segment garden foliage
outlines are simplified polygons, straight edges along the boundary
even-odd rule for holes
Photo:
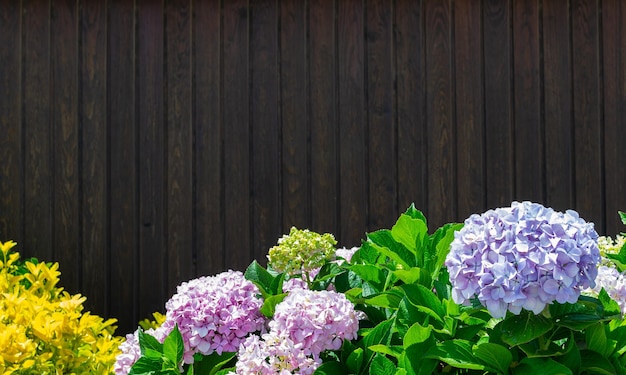
[[[169,323],[170,331],[153,337],[139,329],[135,335],[136,362],[129,370],[129,374],[313,374],[399,375],[410,374],[626,374],[626,328],[615,293],[608,284],[598,287],[594,281],[601,262],[597,233],[573,211],[562,214],[539,205],[525,202],[468,219],[464,224],[447,224],[430,233],[424,215],[412,205],[391,228],[368,233],[359,248],[338,250],[333,258],[323,251],[325,261],[316,269],[303,269],[289,263],[289,259],[305,260],[308,252],[318,251],[307,247],[296,257],[298,241],[282,240],[291,248],[272,253],[267,269],[254,261],[243,275],[258,288],[258,296],[262,301],[259,310],[265,320],[263,328],[239,338],[238,350],[229,352],[193,353],[193,362],[183,360],[190,346],[181,335],[180,319]],[[622,272],[626,259],[626,246],[604,256],[603,262],[615,263],[617,272]],[[272,267],[273,262],[279,262],[281,273]],[[221,317],[217,314],[212,317],[213,323]]]

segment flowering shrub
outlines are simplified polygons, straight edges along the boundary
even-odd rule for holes
[[[139,331],[128,340],[141,355],[130,369],[131,374],[165,373],[170,374],[315,374],[319,375],[366,374],[401,375],[416,374],[626,374],[626,328],[615,294],[603,287],[592,296],[581,294],[582,289],[603,284],[604,268],[598,269],[600,254],[593,225],[584,221],[573,211],[561,213],[531,202],[523,202],[470,217],[465,224],[448,223],[430,234],[425,216],[413,206],[400,216],[391,229],[382,229],[368,234],[359,248],[335,250],[331,240],[320,253],[306,241],[293,238],[322,238],[317,233],[293,230],[271,252],[267,269],[254,261],[242,275],[257,287],[262,300],[258,309],[268,324],[240,337],[239,346],[231,351],[194,352],[192,364],[184,360],[186,333],[196,324],[194,319],[178,319],[166,337],[158,336],[164,331]],[[623,246],[619,251],[605,256],[619,270],[626,262],[626,250]],[[194,307],[202,305],[198,299],[179,311],[181,317],[194,316]],[[212,323],[216,325],[233,317],[214,313]],[[242,328],[253,318],[239,323]]]
[[[526,202],[514,202],[511,207],[490,210],[481,215],[473,215],[465,221],[464,227],[456,234],[445,262],[453,288],[452,295],[454,302],[468,304],[475,295],[494,317],[503,318],[507,310],[518,315],[522,308],[538,314],[552,301],[576,303],[582,289],[595,286],[594,282],[600,257],[597,242],[598,235],[590,224],[581,219],[576,212],[570,210],[563,214],[536,203]]]
[[[41,263],[34,259],[20,261],[20,254],[11,250],[16,244],[11,241],[0,244],[0,373],[7,374],[15,373],[42,374],[70,373],[81,374],[110,374],[122,339],[113,336],[115,319],[105,320],[82,310],[85,298],[78,295],[70,295],[57,286],[60,274],[58,263],[51,264]]]

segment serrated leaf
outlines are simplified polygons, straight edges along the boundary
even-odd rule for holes
[[[519,365],[513,369],[513,373],[517,375],[539,374],[554,375],[572,375],[572,371],[563,365],[549,358],[525,358],[521,360]]]
[[[214,375],[220,370],[229,365],[235,365],[237,352],[224,352],[220,355],[215,352],[209,355],[203,355],[199,361],[195,361],[193,365],[197,374]]]
[[[368,298],[363,301],[366,304],[373,306],[386,308],[397,309],[399,304],[403,297],[396,292],[390,291],[385,291],[387,292],[380,293]]]
[[[164,341],[163,346],[163,353],[165,357],[177,365],[182,361],[183,356],[184,352],[183,338],[176,324],[174,328],[169,334]]]
[[[360,373],[360,370],[362,366],[364,357],[364,349],[359,347],[354,349],[348,356],[345,361],[346,364],[351,373],[355,373],[356,374]]]
[[[429,272],[421,268],[413,267],[409,269],[394,270],[393,272],[396,277],[406,284],[420,284],[428,287],[432,284],[432,280]]]
[[[470,342],[465,340],[456,340],[445,341],[437,344],[426,352],[423,358],[437,359],[457,368],[480,370],[484,370],[485,366],[473,355]]]
[[[390,230],[385,229],[370,233],[367,234],[370,247],[376,250],[380,254],[392,260],[406,269],[416,266],[415,253],[410,251],[402,244],[396,241],[392,235]]]
[[[403,351],[403,347],[395,345],[389,345],[377,344],[369,347],[368,349],[374,352],[383,354],[388,355],[395,358],[399,358]]]
[[[622,223],[626,225],[626,213],[621,211],[618,211],[618,213],[621,219]]]
[[[601,354],[606,355],[607,347],[607,338],[605,329],[605,325],[601,323],[597,323],[590,326],[585,330],[585,341],[587,345],[587,348]]]
[[[415,207],[414,203],[411,203],[411,204],[404,213],[415,219],[417,219],[421,220],[426,224],[427,224],[427,220],[424,214],[419,210]]]
[[[446,314],[444,307],[439,299],[430,289],[418,284],[408,284],[399,286],[399,288],[403,290],[408,300],[421,311],[425,312],[437,320],[443,323],[443,318]]]
[[[462,228],[464,224],[449,223],[437,230],[441,230],[442,234],[437,240],[433,240],[431,247],[434,245],[436,252],[431,255],[431,259],[425,259],[425,265],[431,272],[432,279],[437,279],[440,271],[445,263],[445,260],[450,249],[450,245],[454,239],[454,233]]]
[[[141,353],[145,354],[146,349],[150,349],[163,354],[163,345],[154,337],[149,334],[145,333],[142,329],[138,329],[138,339],[140,347]]]
[[[159,360],[142,356],[134,363],[129,372],[128,375],[145,375],[154,374],[161,371],[163,362],[162,360]]]
[[[340,363],[335,361],[330,361],[332,362],[326,362],[321,365],[315,370],[314,375],[343,375],[346,373]]]
[[[418,244],[423,243],[424,238],[428,237],[428,229],[426,223],[422,220],[413,218],[406,214],[402,214],[391,229],[391,234],[394,240],[400,243],[414,255],[416,255],[418,250]]]
[[[409,328],[403,338],[403,344],[404,348],[408,348],[410,346],[415,344],[424,342],[430,338],[432,334],[432,326],[423,327],[420,323],[415,323]]]
[[[368,282],[376,288],[376,292],[381,292],[384,286],[385,280],[386,278],[384,272],[378,266],[366,264],[357,264],[355,265],[350,265],[349,270],[360,277],[364,281]]]
[[[283,293],[281,294],[269,296],[265,299],[260,311],[263,315],[269,318],[272,318],[275,312],[276,306],[278,304],[287,296],[287,293]]]
[[[274,276],[273,276],[255,260],[248,266],[243,276],[248,280],[254,283],[260,290],[264,297],[268,294],[272,294],[272,285],[274,281]]]
[[[376,354],[373,359],[369,369],[369,375],[395,375],[396,371],[396,367],[393,362],[381,354]]]
[[[511,352],[506,347],[492,343],[482,343],[475,347],[473,351],[474,356],[480,360],[486,365],[502,373],[507,373],[513,359]]]
[[[514,346],[529,342],[548,332],[553,326],[552,322],[546,318],[540,315],[534,315],[532,312],[524,311],[519,315],[509,316],[500,323],[502,335],[502,340],[509,345]]]

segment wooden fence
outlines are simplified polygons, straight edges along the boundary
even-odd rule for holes
[[[334,233],[342,247],[358,245],[366,232],[388,226],[413,202],[428,216],[431,228],[516,200],[534,200],[561,210],[575,208],[603,234],[615,234],[623,229],[616,210],[626,210],[626,182],[622,152],[626,128],[626,3],[619,0],[422,0],[218,0],[116,1],[82,0],[24,1],[0,0],[0,237],[18,241],[21,254],[60,262],[63,287],[88,296],[87,307],[95,313],[120,318],[120,334],[134,329],[138,320],[163,307],[179,281],[232,269],[243,270],[253,258],[263,260],[269,247],[292,226]]]

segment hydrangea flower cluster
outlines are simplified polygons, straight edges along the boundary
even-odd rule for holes
[[[597,296],[600,292],[603,287],[607,293],[613,300],[617,302],[620,307],[622,315],[626,314],[626,276],[624,273],[620,273],[616,268],[608,266],[602,265],[598,268],[598,274],[596,280],[596,285],[592,290],[591,288],[589,295]]]
[[[137,329],[134,333],[126,335],[124,342],[119,345],[120,354],[116,356],[116,361],[114,365],[114,373],[117,375],[125,375],[129,373],[133,365],[142,355],[139,342],[138,331]],[[164,329],[159,327],[160,328],[146,330],[145,333],[155,337],[160,343],[164,342],[167,335]]]
[[[583,289],[595,286],[594,281],[598,272],[597,267],[600,257],[597,241],[598,236],[592,223],[586,223],[573,209],[562,213],[533,202],[513,202],[511,206],[488,211],[480,215],[475,214],[466,219],[463,229],[456,233],[445,263],[448,269],[453,290],[452,295],[455,302],[467,304],[476,296],[495,318],[503,318],[507,310],[518,315],[524,308],[537,314],[553,301],[575,303]]]
[[[242,273],[238,271],[228,271],[209,277],[203,277],[191,280],[178,286],[177,291],[166,304],[166,319],[162,326],[164,330],[169,334],[177,324],[182,336],[185,346],[184,363],[193,363],[193,354],[198,353],[208,355],[213,353],[232,352],[237,351],[240,344],[249,334],[263,329],[266,321],[260,312],[263,301],[260,297],[260,293],[256,285],[245,279]]]
[[[276,308],[273,319],[269,324],[270,331],[261,337],[251,336],[240,346],[238,360],[236,367],[237,374],[312,374],[321,363],[320,355],[323,351],[340,349],[344,339],[351,340],[356,338],[359,324],[353,304],[342,294],[330,291],[313,291],[306,289],[294,289]]]
[[[328,261],[334,259],[336,241],[333,235],[328,233],[322,235],[308,230],[302,230],[292,227],[289,234],[284,236],[278,240],[278,245],[271,248],[268,253],[268,258],[269,262],[274,269],[279,272],[283,272],[289,275],[307,274],[312,271],[319,268]]]

